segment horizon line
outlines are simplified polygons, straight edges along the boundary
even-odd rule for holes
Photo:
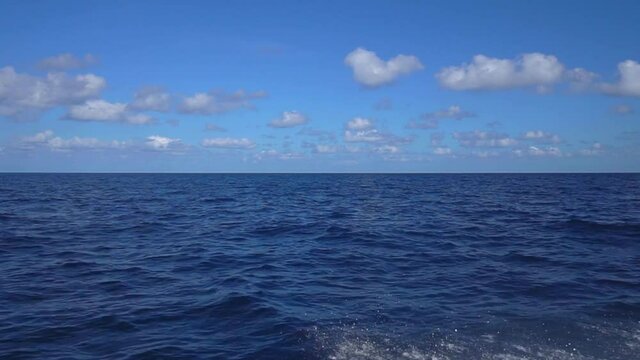
[[[437,175],[458,174],[462,175],[469,174],[475,174],[479,175],[486,174],[587,174],[640,174],[640,171],[569,171],[565,172],[561,171],[552,172],[542,171],[538,172],[534,171],[502,171],[456,172],[377,172],[373,171],[351,172],[258,172],[180,172],[144,171],[0,171],[0,175],[11,174],[124,174],[145,174],[154,175],[171,174],[218,175],[292,175],[318,174],[337,175],[377,175]]]

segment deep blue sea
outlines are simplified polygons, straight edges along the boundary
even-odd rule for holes
[[[350,174],[0,174],[0,359],[504,359],[640,359],[640,174]]]

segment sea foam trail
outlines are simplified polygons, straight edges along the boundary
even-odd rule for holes
[[[440,331],[419,336],[389,337],[355,325],[322,330],[315,327],[309,332],[316,342],[318,357],[336,360],[376,360],[389,359],[420,360],[424,359],[433,360],[493,359],[506,360],[585,360],[608,359],[636,359],[640,348],[640,324],[626,323],[629,329],[621,329],[619,324],[609,326],[582,324],[566,334],[572,334],[562,337],[543,328],[529,328],[527,333],[508,332],[515,329],[493,330],[486,326],[478,326],[471,331],[454,329],[448,332]],[[606,344],[590,344],[582,339],[596,339],[607,340]]]

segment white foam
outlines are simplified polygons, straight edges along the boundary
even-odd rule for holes
[[[465,360],[473,359],[486,360],[607,360],[613,354],[618,358],[626,358],[640,349],[640,329],[624,330],[607,326],[601,329],[592,326],[591,330],[597,329],[608,337],[614,335],[618,340],[618,346],[607,350],[609,355],[585,354],[579,345],[569,342],[560,345],[551,338],[538,338],[529,333],[517,338],[506,337],[498,332],[479,335],[471,335],[462,331],[447,333],[440,332],[432,333],[423,338],[409,341],[402,336],[381,336],[365,327],[361,328],[353,325],[320,330],[316,328],[314,335],[319,344],[319,349],[328,359],[335,360]],[[585,342],[593,344],[591,339]]]

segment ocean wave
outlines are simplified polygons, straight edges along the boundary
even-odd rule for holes
[[[633,202],[640,197],[640,185],[621,191],[621,184],[640,183],[639,175],[459,175],[191,175],[0,175],[0,237],[0,358],[95,359],[156,358],[318,360],[334,359],[635,360],[640,350],[640,208]]]
[[[597,231],[601,232],[614,231],[622,231],[626,233],[634,233],[640,236],[640,223],[618,222],[609,222],[597,221],[574,218],[561,222],[561,226],[581,231]]]

